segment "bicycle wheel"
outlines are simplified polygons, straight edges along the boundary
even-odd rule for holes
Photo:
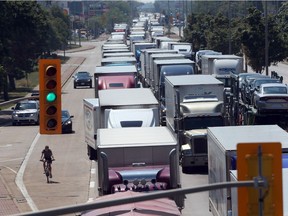
[[[47,181],[48,184],[49,182],[49,178],[50,172],[48,167],[45,168],[45,173]]]

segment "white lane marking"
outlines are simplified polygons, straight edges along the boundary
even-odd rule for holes
[[[7,145],[0,146],[1,147],[9,147],[13,145],[11,144],[5,144]]]
[[[96,169],[94,168],[91,169],[91,174],[95,174],[96,173]]]
[[[95,181],[90,181],[90,188],[94,188],[95,186]]]
[[[28,193],[28,192],[23,181],[24,172],[27,165],[29,159],[38,140],[40,136],[40,135],[38,132],[32,143],[28,151],[16,176],[16,180],[15,181],[18,187],[22,193],[31,209],[33,212],[38,211],[38,209],[32,199]]]
[[[92,202],[95,200],[93,198],[89,198],[87,202],[87,203]]]
[[[17,171],[16,171],[9,167],[2,165],[0,165],[1,166],[7,169],[8,169],[14,173],[17,174]]]
[[[23,158],[13,158],[15,159],[4,160],[0,161],[0,163],[8,162],[12,161],[23,160]]]

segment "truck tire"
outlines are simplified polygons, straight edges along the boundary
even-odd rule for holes
[[[97,150],[96,150],[90,146],[88,144],[87,146],[87,152],[89,159],[89,160],[93,160],[97,161]]]

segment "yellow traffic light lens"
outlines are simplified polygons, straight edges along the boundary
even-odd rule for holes
[[[57,71],[56,67],[52,66],[48,66],[46,69],[46,75],[49,76],[54,76],[55,75]]]
[[[51,92],[47,94],[46,99],[48,102],[54,102],[56,99],[56,94],[53,92]]]

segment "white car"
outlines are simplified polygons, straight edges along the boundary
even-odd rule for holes
[[[259,111],[257,112],[288,112],[288,89],[286,84],[280,83],[267,83],[260,85],[260,87],[254,92],[253,99],[254,97],[253,103],[254,107]]]
[[[16,104],[15,107],[12,107],[13,111],[12,114],[12,125],[15,125],[23,123],[34,124],[39,125],[39,113],[40,111],[39,102],[35,100],[23,100],[25,101],[21,101]]]

